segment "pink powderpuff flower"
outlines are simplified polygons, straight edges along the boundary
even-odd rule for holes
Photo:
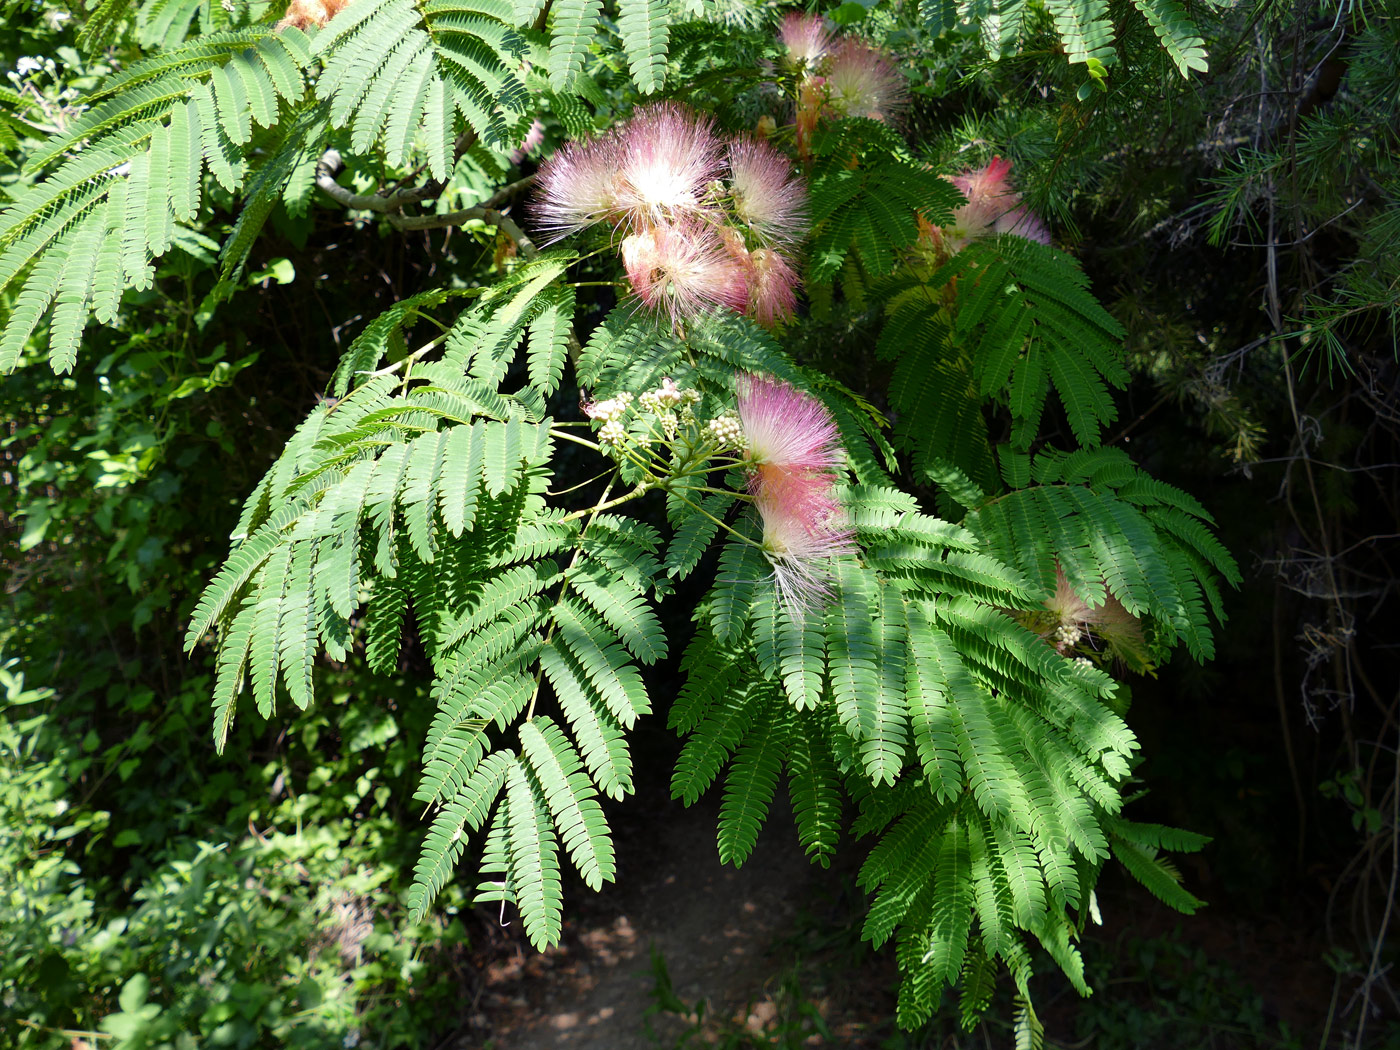
[[[709,229],[698,224],[650,226],[623,239],[621,249],[624,266],[633,291],[645,305],[667,311],[674,324],[693,318],[718,305],[743,313],[748,304],[748,288],[745,272]]]
[[[761,486],[754,495],[754,503],[763,524],[762,550],[772,568],[775,588],[790,617],[800,622],[806,612],[825,602],[832,595],[830,559],[855,553],[854,532],[841,524],[839,505],[834,500],[815,498],[803,486],[778,485]]]
[[[580,231],[617,213],[619,206],[619,152],[617,140],[609,138],[567,143],[541,164],[536,178],[533,216],[534,226],[552,242]]]
[[[832,55],[826,75],[827,100],[831,109],[840,116],[867,118],[888,123],[904,110],[908,101],[908,88],[904,76],[887,55],[855,38],[846,38]]]
[[[722,225],[716,228],[720,242],[744,281],[747,312],[762,325],[770,328],[794,315],[796,304],[796,289],[801,280],[785,256],[773,249],[759,248],[751,252],[746,245],[742,234],[731,226]]]
[[[616,135],[619,183],[617,202],[634,234],[646,227],[677,220],[706,211],[702,201],[709,187],[723,172],[722,144],[710,119],[672,102],[659,102],[639,108]]]
[[[1008,178],[1011,167],[1011,162],[995,155],[984,168],[967,170],[960,174],[950,177],[950,181],[968,198],[969,202],[983,202],[1014,194]]]
[[[794,177],[791,164],[786,156],[766,143],[754,138],[740,138],[731,143],[728,153],[733,210],[741,222],[765,245],[791,245],[801,238],[806,228],[806,194],[802,183]]]
[[[1072,587],[1062,568],[1056,565],[1056,592],[1043,604],[1054,619],[1042,633],[1048,643],[1067,656],[1086,634],[1105,645],[1113,655],[1135,670],[1146,669],[1150,656],[1140,619],[1129,612],[1117,598],[1107,592],[1103,605],[1091,607]]]
[[[787,51],[786,63],[793,69],[814,69],[831,50],[832,41],[821,15],[791,12],[784,17],[779,30],[779,39]]]
[[[788,259],[779,252],[769,249],[757,249],[750,254],[749,311],[759,324],[769,328],[792,317],[796,307],[796,290],[800,279]]]
[[[1048,227],[1042,219],[1021,203],[1017,206],[999,216],[993,224],[994,232],[1014,234],[1045,245],[1052,243]]]
[[[830,559],[855,551],[854,533],[844,525],[840,503],[834,494],[835,470],[841,454],[837,427],[828,410],[817,399],[769,376],[743,376],[737,384],[737,409],[747,446],[750,492],[763,524],[763,551],[772,567],[778,595],[795,619],[830,595]]]
[[[772,468],[782,472],[824,476],[828,482],[841,460],[839,431],[829,411],[816,398],[773,376],[741,376],[736,385],[738,415],[744,432],[750,465],[760,471]]]
[[[995,233],[1013,233],[1044,244],[1050,244],[1050,233],[1042,220],[1023,205],[1019,194],[1012,189],[1008,178],[1011,167],[1010,161],[995,156],[984,168],[971,170],[948,178],[967,197],[967,203],[955,209],[952,223],[941,230],[943,240],[951,252],[959,251],[973,240]]]

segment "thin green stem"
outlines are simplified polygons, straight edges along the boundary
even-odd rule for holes
[[[722,520],[707,512],[704,508],[689,500],[678,491],[671,490],[670,494],[729,533],[743,542],[763,551],[763,544],[753,540],[739,532]]]
[[[578,484],[562,490],[549,490],[545,494],[551,496],[561,496],[578,490],[592,484],[609,473],[609,470],[604,470],[598,474]]]
[[[570,441],[593,450],[600,453],[603,451],[600,445],[592,441],[577,437],[567,432],[556,429],[556,427],[551,427],[551,435],[557,437]]]
[[[639,484],[631,491],[614,499],[597,504],[593,507],[573,512],[559,519],[557,523],[564,523],[588,516],[590,525],[597,514],[635,499],[649,491],[655,485],[645,482]],[[611,488],[611,482],[604,494],[605,498]]]
[[[407,369],[418,360],[439,346],[447,337],[447,330],[435,337],[426,344],[398,361],[375,371],[357,373],[372,378],[393,374],[402,368]]]
[[[684,491],[693,492],[701,492],[709,494],[717,494],[731,496],[739,500],[752,502],[752,498],[746,494],[727,488],[717,488],[709,486],[686,486]]]

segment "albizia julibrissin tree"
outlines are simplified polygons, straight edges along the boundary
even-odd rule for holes
[[[420,916],[472,848],[480,899],[515,909],[540,947],[561,935],[561,850],[591,887],[616,876],[605,804],[634,790],[628,733],[654,710],[642,669],[682,644],[685,685],[659,714],[686,740],[671,786],[689,804],[723,777],[718,853],[742,864],[784,779],[802,846],[823,865],[848,837],[866,849],[867,938],[898,945],[901,1024],[928,1018],[946,984],[961,984],[969,1024],[985,1007],[1000,964],[1018,986],[1023,1031],[1039,1032],[1027,987],[1036,943],[1087,993],[1075,938],[1096,910],[1095,880],[1112,858],[1173,907],[1196,906],[1161,851],[1196,848],[1199,837],[1125,817],[1123,788],[1139,756],[1117,676],[1157,664],[1178,644],[1208,659],[1220,577],[1238,579],[1200,504],[1099,443],[1125,376],[1118,328],[996,155],[941,172],[914,158],[900,131],[909,73],[877,44],[802,14],[746,38],[748,93],[716,113],[642,97],[684,83],[724,48],[669,48],[672,8],[655,0],[623,0],[606,21],[599,3],[361,0],[280,11],[160,2],[98,7],[82,32],[92,48],[129,33],[147,56],[118,71],[30,164],[30,183],[0,215],[0,284],[14,292],[0,345],[2,366],[75,368],[86,325],[119,317],[124,295],[156,281],[152,260],[194,244],[215,200],[243,198],[203,309],[219,309],[274,209],[305,215],[316,195],[400,231],[466,227],[493,249],[459,280],[426,289],[368,323],[344,354],[333,381],[243,506],[226,560],[195,607],[187,645],[216,647],[215,742],[221,747],[243,693],[268,717],[280,699],[312,704],[319,658],[361,650],[373,670],[395,671],[407,629],[430,661],[436,716],[424,742],[419,799],[431,817],[410,899]],[[855,390],[795,355],[837,308],[873,333],[866,389]],[[1054,23],[1071,58],[1101,81],[1112,61],[1111,25],[1092,19]],[[708,579],[679,639],[656,608],[692,573]],[[1184,71],[1202,61],[1179,17],[1158,33]],[[696,20],[682,37],[720,41],[743,33]],[[359,194],[336,180],[345,166],[386,188]],[[537,175],[513,168],[544,143]],[[1172,5],[1139,3],[1155,27]]]

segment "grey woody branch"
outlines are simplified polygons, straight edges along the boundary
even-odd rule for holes
[[[315,175],[316,185],[330,197],[348,209],[373,211],[384,214],[395,214],[407,205],[438,197],[443,189],[442,184],[432,181],[420,186],[401,189],[385,194],[359,195],[338,184],[335,176],[345,167],[339,151],[332,148],[326,150],[317,164]]]
[[[534,175],[507,184],[478,206],[449,213],[406,216],[400,214],[404,207],[438,197],[444,188],[439,183],[430,182],[422,186],[397,190],[386,194],[358,195],[340,185],[335,176],[345,166],[337,149],[327,149],[317,164],[315,179],[317,186],[332,199],[348,209],[372,211],[386,216],[391,225],[400,230],[424,230],[460,226],[474,219],[495,226],[515,242],[522,255],[530,259],[538,253],[535,245],[515,221],[499,209],[533,183]]]

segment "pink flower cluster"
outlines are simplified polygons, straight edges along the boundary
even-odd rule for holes
[[[539,168],[534,214],[536,226],[553,240],[605,222],[622,235],[621,254],[631,289],[645,305],[666,311],[677,324],[718,306],[748,314],[768,326],[793,315],[799,278],[788,254],[806,231],[806,195],[787,158],[765,142],[753,138],[724,139],[710,119],[674,103],[660,102],[637,108],[631,119],[600,138],[567,144]]]
[[[844,525],[841,505],[834,489],[841,452],[837,428],[828,410],[814,398],[781,381],[765,376],[744,376],[737,383],[738,414],[746,443],[750,492],[763,523],[763,550],[773,569],[775,585],[781,600],[795,619],[830,596],[830,559],[855,551],[853,532]]]
[[[888,55],[853,36],[837,41],[831,37],[820,14],[791,13],[784,17],[778,36],[785,49],[785,66],[799,74],[796,126],[799,151],[805,158],[812,134],[822,116],[861,117],[888,123],[901,114],[909,102],[906,79]]]
[[[950,254],[955,253],[973,241],[992,234],[1011,233],[1045,244],[1050,244],[1050,233],[1045,223],[1021,202],[1021,196],[1011,188],[1008,177],[1011,167],[1010,161],[995,156],[985,167],[948,177],[967,199],[967,203],[954,210],[953,220],[948,226],[936,228],[921,220],[921,226],[925,239],[937,247],[941,246]]]

